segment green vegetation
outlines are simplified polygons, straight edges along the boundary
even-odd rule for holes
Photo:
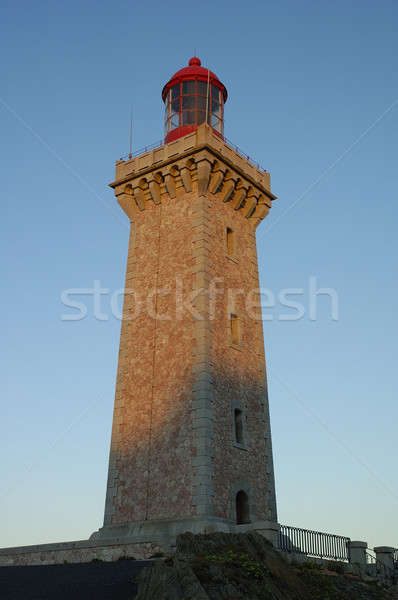
[[[249,554],[245,552],[236,552],[231,549],[226,549],[217,553],[210,553],[196,557],[192,562],[193,568],[201,568],[210,567],[211,564],[221,565],[225,567],[229,567],[241,572],[247,577],[252,577],[258,580],[264,579],[270,573],[265,564],[258,561],[249,556]]]

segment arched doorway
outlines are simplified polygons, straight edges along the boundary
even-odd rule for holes
[[[250,518],[249,499],[248,495],[241,489],[236,496],[236,520],[237,524],[243,524],[250,523]]]

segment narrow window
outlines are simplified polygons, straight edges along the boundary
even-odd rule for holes
[[[234,409],[234,423],[235,439],[236,443],[242,444],[244,443],[243,430],[243,417],[242,410],[238,409]]]
[[[226,232],[227,248],[227,254],[232,257],[235,256],[235,246],[234,233],[232,229],[228,227],[227,228]]]
[[[250,523],[250,519],[249,500],[248,495],[241,489],[236,496],[236,520],[237,524],[241,524]]]
[[[239,320],[237,316],[233,314],[231,314],[230,321],[231,337],[231,341],[232,345],[239,346],[240,344],[240,327]]]

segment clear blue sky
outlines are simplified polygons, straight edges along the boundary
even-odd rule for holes
[[[95,278],[112,291],[123,285],[128,237],[127,223],[107,185],[114,176],[114,161],[128,150],[129,104],[134,103],[134,149],[162,138],[163,112],[160,94],[165,81],[192,56],[195,47],[204,64],[216,72],[229,89],[225,134],[271,171],[273,190],[279,197],[258,233],[261,284],[276,293],[283,288],[307,288],[310,275],[316,276],[320,286],[335,288],[339,297],[339,321],[332,321],[327,297],[319,300],[319,318],[292,322],[270,321],[264,324],[268,368],[279,517],[282,523],[338,533],[376,545],[398,545],[397,420],[396,364],[397,360],[397,130],[398,120],[397,51],[398,3],[388,0],[286,1],[174,3],[113,1],[29,2],[2,2],[0,41],[0,99],[2,212],[0,241],[2,259],[0,533],[2,546],[87,538],[102,522],[120,326],[119,320],[97,321],[91,315],[76,323],[62,321],[61,291],[69,287],[91,287]]]

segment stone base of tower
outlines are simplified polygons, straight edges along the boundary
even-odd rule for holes
[[[177,536],[188,531],[195,534],[202,533],[208,534],[217,532],[230,533],[241,533],[254,530],[263,535],[276,547],[280,525],[270,521],[259,521],[238,525],[232,521],[215,517],[193,517],[189,518],[156,520],[151,520],[110,525],[106,525],[91,535],[90,540],[98,543],[102,541],[117,543],[143,544],[148,543],[157,544],[167,551],[171,550],[175,545]]]
[[[115,561],[124,558],[147,559],[162,553],[166,554],[174,549],[177,535],[188,531],[194,533],[212,533],[216,532],[233,533],[241,533],[251,530],[257,531],[272,542],[276,547],[279,528],[277,523],[266,521],[259,521],[248,524],[239,525],[223,519],[210,517],[206,518],[147,521],[111,526],[105,526],[91,536],[89,540],[83,540],[30,546],[6,548],[0,548],[0,566],[20,566],[73,563],[86,563],[94,560],[107,561]]]

